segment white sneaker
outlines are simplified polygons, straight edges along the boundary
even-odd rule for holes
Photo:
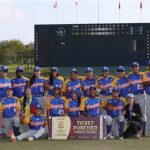
[[[28,141],[34,141],[34,138],[32,137],[28,137]]]
[[[120,140],[121,140],[125,139],[122,137],[117,138]]]
[[[106,139],[114,139],[115,137],[111,135],[113,134],[110,133],[106,135]]]

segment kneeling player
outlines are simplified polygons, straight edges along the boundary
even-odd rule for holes
[[[28,141],[33,141],[39,138],[44,135],[45,131],[46,118],[43,114],[42,116],[42,107],[39,105],[38,104],[35,111],[35,115],[27,116],[29,117],[25,118],[25,124],[28,124],[29,126],[29,130],[25,132],[18,136],[15,136],[12,130],[8,131],[10,132],[8,133],[12,141],[15,142],[20,141],[24,139],[28,139]]]

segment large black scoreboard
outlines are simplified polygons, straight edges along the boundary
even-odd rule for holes
[[[105,66],[103,65],[111,66],[126,65],[126,66],[130,65],[134,61],[138,61],[142,65],[146,65],[148,60],[150,56],[150,46],[149,48],[150,40],[150,23],[127,23],[123,24],[69,24],[47,25],[35,25],[35,64],[37,65],[46,67],[47,66],[74,67],[72,66]]]

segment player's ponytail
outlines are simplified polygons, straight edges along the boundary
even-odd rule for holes
[[[26,107],[27,97],[25,93],[23,101],[23,109]]]
[[[30,79],[30,86],[32,86],[32,83],[33,85],[35,78],[35,76],[34,73]]]
[[[53,70],[51,70],[49,77],[49,85],[53,85],[54,79],[53,74]],[[58,78],[59,74],[58,71],[56,75]]]

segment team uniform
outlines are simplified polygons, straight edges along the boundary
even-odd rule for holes
[[[101,104],[101,100],[99,98],[95,97],[93,98],[84,98],[81,102],[80,109],[81,111],[85,111],[85,113],[89,116],[95,117],[100,116],[101,112],[100,108]]]
[[[39,138],[43,135],[45,134],[46,117],[43,115],[38,116],[34,115],[32,115],[25,118],[25,124],[29,125],[29,130],[16,137],[16,140],[19,141],[20,141],[29,137],[34,137],[32,138],[37,139]]]
[[[123,117],[122,112],[124,108],[124,104],[123,100],[119,99],[121,98],[116,99],[111,96],[111,97],[103,101],[102,106],[103,107],[107,110],[107,114],[109,117],[109,122],[112,122],[112,125],[107,126],[107,134],[110,134],[111,132],[112,129],[112,135],[115,137],[121,137],[123,136],[124,120],[124,115]]]
[[[54,94],[53,87],[57,85],[61,87],[62,88],[63,88],[64,78],[62,76],[58,76],[58,78],[54,78],[53,80],[53,84],[49,90],[48,88],[48,95],[53,96],[54,96]],[[47,80],[47,85],[50,86],[49,83],[48,77],[46,80]]]
[[[20,120],[19,115],[20,107],[20,103],[17,97],[13,97],[7,98],[8,97],[1,99],[0,106],[0,113],[2,113],[3,121],[5,132],[6,135],[8,131],[13,127],[13,128],[17,135],[18,133],[19,135]]]
[[[0,99],[4,98],[5,96],[6,98],[6,91],[7,87],[11,86],[11,80],[10,79],[6,77],[4,78],[0,77]]]
[[[72,90],[75,89],[78,91],[78,97],[82,98],[80,97],[82,97],[81,86],[80,79],[78,78],[74,80],[66,79],[65,83],[64,81],[64,87],[63,85],[64,89],[63,89],[66,94],[66,98],[71,98]]]
[[[96,80],[94,79],[85,79],[81,82],[83,94],[84,97],[89,97],[89,89],[91,86],[95,86]]]
[[[31,89],[33,97],[36,97],[38,100],[39,105],[43,106],[42,107],[43,112],[45,112],[45,106],[46,104],[45,91],[46,82],[45,78],[41,77],[37,78],[35,78],[35,79],[32,85],[31,84]]]
[[[78,100],[79,99],[71,99],[73,98],[69,99],[68,100],[66,104],[66,109],[68,113],[68,116],[71,117],[76,117],[80,116],[80,104]]]
[[[99,77],[96,81],[96,86],[100,91],[100,92],[99,95],[100,93],[99,97],[102,101],[106,99],[107,99],[108,96],[112,95],[113,82],[115,78],[114,76],[109,76],[105,78],[103,77]],[[105,90],[103,89],[106,88]]]
[[[47,109],[49,114],[47,115],[54,116],[60,116],[64,115],[66,106],[66,102],[67,102],[66,98],[62,96],[57,97],[53,97],[53,96],[48,100],[47,101],[46,107]]]
[[[24,77],[20,77],[22,78],[15,78],[11,80],[12,85],[13,89],[13,95],[19,98],[20,98],[25,95],[25,90],[29,84],[29,79]]]

